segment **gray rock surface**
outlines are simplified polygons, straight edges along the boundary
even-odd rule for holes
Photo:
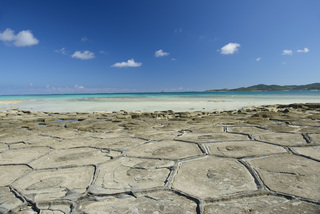
[[[176,141],[171,141],[153,141],[147,144],[142,145],[135,148],[126,153],[127,156],[136,157],[162,158],[169,159],[181,159],[191,157],[199,156],[203,155],[203,154],[197,145],[198,144],[187,143]]]
[[[179,190],[203,199],[213,197],[226,196],[235,193],[258,190],[254,180],[254,179],[246,168],[236,160],[232,159],[212,157],[199,158],[201,159],[192,160],[181,163],[181,165],[178,169],[174,178],[172,188]]]
[[[315,214],[320,212],[320,207],[314,204],[302,201],[296,200],[290,200],[283,197],[272,196],[265,195],[263,196],[249,197],[245,197],[240,199],[236,199],[225,201],[210,203],[206,203],[204,207],[204,213],[207,214],[217,213],[221,214],[240,213],[258,213],[265,214],[276,213],[283,214],[302,213],[306,213]]]
[[[118,112],[70,113],[57,113],[24,111],[17,109],[0,112],[0,213],[36,214],[131,213],[193,213],[197,214],[212,213],[320,213],[320,187],[319,183],[320,171],[320,105],[300,104],[298,105],[281,105],[252,107],[234,111],[198,112],[184,112],[162,111],[151,113],[122,111]]]
[[[250,164],[259,174],[267,187],[275,191],[310,199],[316,201],[320,201],[320,187],[319,183],[320,169],[320,162],[315,161],[302,157],[294,155],[288,154],[281,155],[277,155],[266,157],[259,158],[248,160]]]
[[[293,147],[292,150],[294,151],[298,154],[299,154],[309,157],[313,158],[320,161],[320,146],[312,146],[308,147]]]
[[[272,154],[283,153],[287,153],[287,151],[282,147],[269,144],[255,141],[241,141],[239,142],[237,141],[235,142],[213,143],[209,144],[205,144],[206,147],[209,152],[209,154],[220,156],[229,157],[239,158],[253,156],[259,156]]]

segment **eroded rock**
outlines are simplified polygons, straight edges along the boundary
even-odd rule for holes
[[[90,192],[98,194],[103,193],[111,194],[142,189],[148,189],[158,187],[164,187],[170,172],[169,168],[173,166],[174,162],[165,160],[146,159],[136,158],[121,158],[109,162],[104,164],[99,165],[97,172],[97,177],[93,184],[90,188]]]
[[[0,153],[0,163],[3,164],[21,164],[28,163],[33,160],[34,160],[47,153],[51,151],[51,149],[47,147],[30,147],[28,148],[14,149],[3,151],[5,152]]]
[[[187,214],[193,214],[197,212],[197,204],[193,201],[182,196],[176,194],[169,191],[156,191],[143,194],[135,194],[135,196],[127,195],[120,198],[112,197],[106,198],[102,198],[96,201],[89,201],[81,203],[77,209],[78,211],[90,214],[97,213],[138,213],[142,214],[157,213],[164,213]]]
[[[296,153],[306,156],[316,159],[320,161],[320,146],[312,146],[308,147],[294,147],[292,148]]]
[[[204,145],[207,147],[210,154],[215,155],[227,157],[242,158],[240,157],[258,156],[272,154],[282,153],[286,153],[287,151],[283,148],[282,147],[269,144],[255,141],[236,141],[236,142],[214,143]]]
[[[205,133],[200,134],[192,133],[186,133],[176,138],[178,140],[180,140],[188,142],[202,143],[219,142],[227,141],[244,140],[249,140],[249,137],[246,135],[241,134],[225,133],[211,133],[203,134]]]
[[[196,144],[180,142],[178,141],[154,141],[149,143],[148,143],[137,147],[131,150],[126,153],[127,156],[138,157],[160,158],[167,159],[171,159],[175,160],[180,159],[191,157],[199,156],[204,155]]]
[[[283,133],[271,133],[267,134],[253,135],[254,139],[271,143],[280,145],[289,146],[302,145],[306,145],[307,143],[306,141],[301,134]]]
[[[268,157],[265,157],[248,160],[249,164],[258,172],[262,179],[265,184],[272,190],[315,200],[320,202],[320,188],[319,184],[320,170],[320,163],[306,158],[294,155],[285,154],[281,155],[276,155]]]
[[[257,187],[254,181],[254,179],[246,168],[236,160],[227,158],[209,157],[202,158],[183,162],[179,168],[173,182],[172,187],[181,191],[200,198],[206,198],[224,196],[241,192],[257,190]]]
[[[47,155],[44,156],[30,163],[30,166],[37,169],[50,168],[54,168],[70,166],[78,166],[91,165],[101,163],[110,160],[110,156],[109,158],[104,152],[97,149],[89,148],[71,148],[73,149],[57,150],[56,150]]]
[[[12,183],[13,187],[26,196],[29,200],[33,200],[37,202],[44,201],[52,201],[63,198],[68,196],[68,194],[78,197],[85,192],[87,187],[89,186],[92,181],[93,177],[94,167],[90,166],[83,167],[78,167],[59,169],[44,170],[40,170],[34,171],[20,178]]]
[[[208,214],[217,213],[221,214],[240,213],[259,213],[263,214],[276,213],[286,214],[299,213],[320,213],[320,205],[317,205],[297,200],[289,200],[282,197],[272,196],[263,195],[265,196],[247,197],[242,198],[224,201],[215,202],[211,203],[206,203],[204,206],[204,214]]]

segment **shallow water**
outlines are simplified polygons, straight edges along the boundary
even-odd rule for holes
[[[138,111],[158,111],[162,110],[185,111],[200,111],[229,110],[238,109],[247,106],[254,106],[274,104],[305,103],[313,103],[320,102],[320,91],[273,91],[269,92],[196,92],[174,93],[137,93],[115,94],[80,94],[58,95],[26,95],[0,96],[0,109],[4,110],[12,108],[18,108],[26,110],[31,110],[57,112],[83,112],[106,111],[117,111],[121,110]]]

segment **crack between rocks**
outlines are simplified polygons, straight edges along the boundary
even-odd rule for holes
[[[238,160],[238,162],[240,162],[249,172],[253,178],[258,190],[262,189],[263,191],[265,188],[265,186],[261,178],[257,172],[245,161],[243,160]]]
[[[172,184],[173,184],[174,178],[177,173],[179,167],[177,163],[176,163],[171,167],[169,168],[170,172],[168,175],[168,176],[165,181],[164,184],[165,187],[171,188]]]
[[[306,134],[302,134],[303,138],[306,140],[307,144],[312,144],[311,138]]]
[[[35,204],[32,200],[30,200],[23,196],[23,194],[18,191],[18,190],[13,187],[13,186],[10,185],[8,186],[10,190],[15,196],[17,198],[20,200],[22,200],[23,203],[27,202],[27,203],[31,205],[32,210],[33,210],[38,213],[40,213],[40,209],[36,206],[36,202]]]
[[[200,150],[204,155],[208,155],[209,153],[206,148],[206,147],[201,144],[202,143],[197,143],[197,145]]]
[[[270,190],[270,193],[275,196],[283,197],[287,199],[292,200],[296,199],[310,203],[318,205],[320,205],[320,201],[318,201],[302,197],[294,195],[292,195],[287,193],[279,192],[272,190]]]

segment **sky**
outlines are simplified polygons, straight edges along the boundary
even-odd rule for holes
[[[180,91],[202,91],[211,89],[234,88],[259,84],[276,84],[280,85],[305,84],[320,82],[320,0],[314,0],[180,0],[18,0],[0,0],[0,95],[13,94],[105,93]]]

